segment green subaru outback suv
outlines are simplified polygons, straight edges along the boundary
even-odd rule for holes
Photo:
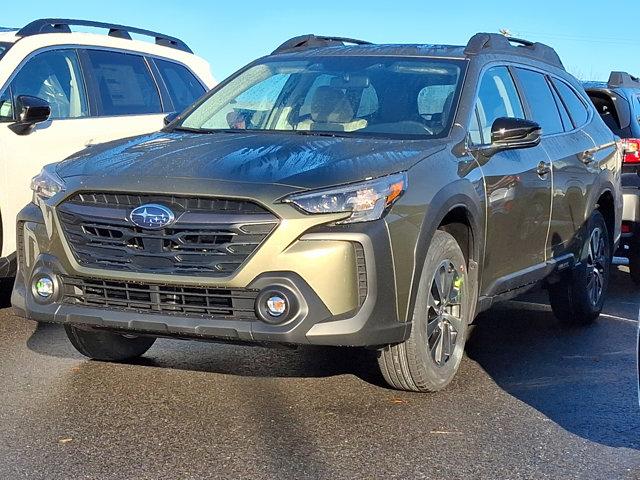
[[[145,354],[157,336],[239,342],[359,346],[377,349],[380,371],[392,387],[417,391],[436,391],[450,383],[462,359],[468,326],[478,312],[542,282],[548,289],[553,310],[561,321],[586,324],[597,318],[604,302],[612,253],[621,234],[620,145],[595,111],[580,84],[566,72],[554,50],[544,45],[490,34],[477,34],[464,47],[429,45],[374,45],[350,39],[309,36],[295,38],[230,77],[185,112],[171,117],[162,132],[92,147],[59,164],[46,167],[32,182],[33,200],[18,216],[19,266],[12,303],[25,318],[63,324],[73,345],[83,354],[99,360],[123,361]]]

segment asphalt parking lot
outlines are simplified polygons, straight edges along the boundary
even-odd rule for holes
[[[539,293],[494,309],[480,317],[469,343],[466,358],[454,383],[446,391],[429,396],[386,389],[372,365],[370,351],[311,348],[292,350],[161,340],[136,364],[110,364],[87,361],[72,349],[61,328],[18,319],[8,307],[0,311],[0,479],[40,479],[341,478],[532,478],[640,478],[640,415],[637,396],[635,346],[640,294],[629,281],[623,266],[614,276],[606,312],[596,325],[582,330],[559,327]]]

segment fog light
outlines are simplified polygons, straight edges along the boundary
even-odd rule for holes
[[[256,298],[255,305],[255,311],[259,319],[267,324],[277,325],[285,323],[291,320],[299,313],[299,305],[295,293],[288,288],[280,285],[264,288]]]
[[[50,277],[46,276],[41,276],[34,281],[34,289],[37,295],[44,299],[48,299],[53,295],[54,291],[54,282]]]
[[[286,299],[277,295],[275,295],[268,298],[266,304],[268,313],[274,317],[278,317],[285,313],[287,309],[287,303]]]

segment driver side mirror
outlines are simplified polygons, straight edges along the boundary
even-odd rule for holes
[[[44,122],[49,119],[51,112],[50,105],[44,100],[37,97],[25,95],[21,95],[16,98],[17,121],[8,127],[18,135],[24,135],[30,133],[33,127],[38,123]]]
[[[518,149],[535,147],[540,143],[542,132],[541,126],[537,123],[529,120],[517,118],[500,117],[495,120],[491,128],[491,144],[482,149],[485,156],[490,156],[500,151],[512,149]]]

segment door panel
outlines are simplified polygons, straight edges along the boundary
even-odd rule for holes
[[[502,293],[502,289],[520,286],[521,275],[544,263],[551,206],[551,174],[548,156],[541,146],[531,148],[503,150],[487,158],[481,148],[476,151],[475,156],[482,169],[485,182],[487,201],[486,240],[481,292],[491,295]],[[490,145],[492,141],[491,134],[493,122],[500,117],[524,118],[525,114],[521,99],[509,69],[503,65],[488,69],[484,74],[480,83],[474,118],[470,124],[469,137],[472,144]],[[508,287],[502,284],[509,277]],[[540,167],[544,168],[545,172],[539,172]]]
[[[585,212],[589,192],[594,180],[597,176],[594,171],[597,167],[597,163],[589,158],[595,145],[590,137],[582,131],[574,132],[543,139],[542,144],[548,155],[553,158],[553,209],[547,247],[547,254],[549,258],[558,257],[568,252],[575,250],[576,234],[582,226],[585,220]]]
[[[546,260],[545,250],[551,207],[551,173],[539,175],[537,170],[540,163],[549,164],[547,155],[543,148],[539,147],[499,152],[483,165],[482,170],[485,178],[487,199],[487,225],[485,258],[483,271],[482,292],[496,293],[495,281],[540,264]]]

